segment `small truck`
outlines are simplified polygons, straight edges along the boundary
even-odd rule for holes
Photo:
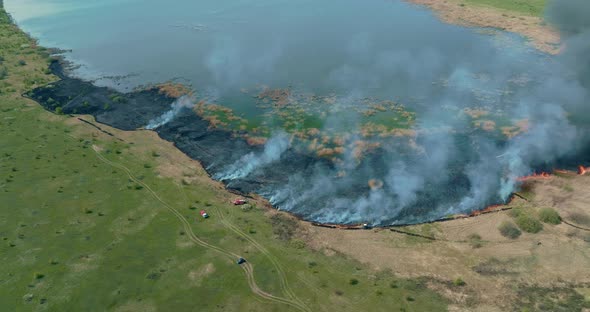
[[[209,216],[205,210],[201,210],[200,213],[201,216],[205,219],[209,217]]]
[[[236,199],[232,201],[234,202],[231,202],[235,205],[243,205],[247,203],[247,201],[243,199],[239,198]]]

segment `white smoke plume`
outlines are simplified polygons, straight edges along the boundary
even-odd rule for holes
[[[560,30],[565,49],[558,57],[532,52],[516,39],[508,49],[492,48],[480,37],[475,37],[464,29],[450,27],[437,31],[424,27],[416,27],[415,32],[392,32],[389,41],[379,40],[370,32],[350,35],[344,58],[326,58],[329,70],[318,73],[317,83],[341,91],[339,100],[356,99],[380,94],[386,97],[396,96],[417,100],[416,146],[424,152],[412,154],[401,151],[395,139],[382,139],[380,152],[359,163],[348,150],[342,157],[343,162],[332,166],[306,163],[299,167],[301,171],[289,172],[286,179],[277,184],[263,186],[259,191],[275,205],[313,220],[325,222],[389,224],[419,222],[439,218],[452,213],[465,213],[507,200],[519,187],[518,178],[532,173],[540,167],[549,170],[563,159],[573,156],[588,145],[590,66],[590,3],[586,0],[554,0],[548,4],[547,19]],[[264,176],[260,172],[270,165],[281,167],[281,156],[289,152],[289,145],[284,139],[269,140],[262,153],[249,153],[214,177],[226,181]],[[500,111],[509,122],[526,121],[527,127],[511,138],[475,130],[471,121],[457,116],[465,108],[478,107]],[[350,125],[360,126],[360,116],[351,113],[328,116],[323,131],[337,131]],[[374,178],[381,179],[382,187],[370,188],[366,182]],[[500,41],[511,36],[499,35]],[[424,129],[441,129],[437,131],[419,131]],[[397,21],[403,25],[411,21]],[[273,58],[272,64],[281,63]]]
[[[149,121],[145,128],[146,129],[151,130],[156,129],[166,124],[172,120],[184,109],[188,109],[192,108],[195,104],[192,100],[190,96],[186,95],[179,98],[171,104],[171,109],[160,116]]]
[[[239,179],[247,176],[257,169],[273,163],[279,160],[283,154],[289,147],[290,143],[290,139],[289,135],[283,132],[279,132],[271,137],[265,144],[262,152],[258,153],[252,152],[243,156],[233,164],[230,165],[220,173],[215,175],[214,178],[222,181]]]

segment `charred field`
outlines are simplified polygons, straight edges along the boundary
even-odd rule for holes
[[[510,198],[495,195],[479,198],[469,205],[463,204],[473,191],[473,177],[469,167],[479,157],[473,153],[473,146],[479,146],[477,141],[483,137],[494,142],[498,150],[509,149],[510,139],[505,131],[520,131],[502,129],[502,133],[481,128],[480,118],[478,111],[466,110],[465,114],[471,121],[473,126],[449,134],[447,130],[431,131],[416,135],[392,135],[387,137],[388,144],[382,144],[382,140],[364,144],[364,148],[352,167],[343,172],[345,156],[330,154],[326,157],[308,146],[318,141],[299,135],[309,130],[299,128],[295,131],[282,131],[271,136],[267,134],[261,142],[251,142],[247,131],[216,126],[207,115],[199,114],[193,99],[177,94],[173,96],[156,87],[124,93],[65,75],[63,61],[55,59],[50,65],[50,69],[60,80],[24,94],[56,114],[88,114],[94,116],[97,122],[123,130],[152,129],[163,139],[171,142],[192,159],[198,160],[212,177],[223,182],[228,189],[244,194],[257,193],[270,200],[276,208],[282,208],[307,221],[335,224],[352,224],[367,223],[373,226],[403,225],[435,221],[457,214],[468,214],[492,205],[505,203]],[[574,170],[579,165],[590,164],[590,145],[577,146],[574,152],[565,153],[548,161],[542,158],[530,162],[522,175],[552,171],[557,168]],[[454,149],[443,167],[426,168],[430,180],[424,182],[405,169],[391,171],[391,154],[397,155],[395,161],[410,167],[433,164],[429,155],[441,148],[437,142],[451,140]],[[414,193],[406,199],[398,192],[382,194],[383,183],[416,183]],[[328,176],[330,191],[310,194],[310,190],[323,186],[310,184],[323,182],[317,176]],[[506,173],[493,170],[481,174],[501,182]],[[359,142],[366,142],[357,139],[348,144],[357,154]],[[446,171],[444,178],[437,178],[437,169]],[[518,191],[518,177],[514,177],[516,181],[510,190]],[[407,200],[401,208],[389,207],[399,205],[399,200]],[[423,148],[419,152],[408,141]],[[392,180],[393,175],[400,175],[397,182]],[[491,187],[503,188],[499,183]],[[504,155],[493,155],[498,160]],[[395,197],[395,202],[386,197]],[[360,211],[354,211],[360,205]]]
[[[52,64],[52,71],[63,80],[32,91],[26,95],[57,114],[91,114],[101,123],[125,130],[142,129],[153,130],[192,158],[200,161],[212,177],[237,192],[261,194],[274,206],[311,222],[343,224],[367,224],[379,226],[421,223],[484,209],[490,205],[506,203],[521,185],[521,177],[559,169],[572,169],[590,162],[590,119],[587,112],[590,90],[588,4],[572,0],[566,5],[548,4],[545,21],[558,31],[564,48],[558,55],[546,54],[528,45],[526,38],[500,30],[466,28],[442,23],[426,11],[404,2],[373,2],[364,6],[357,1],[308,3],[304,7],[290,8],[294,14],[284,24],[274,13],[285,9],[275,3],[264,9],[233,10],[252,22],[267,18],[265,23],[226,24],[213,13],[203,13],[211,27],[198,27],[198,35],[171,28],[165,15],[159,16],[159,25],[145,20],[144,26],[175,36],[161,36],[187,45],[175,59],[162,60],[151,40],[139,41],[145,49],[127,49],[104,37],[105,54],[85,48],[89,33],[81,32],[71,40],[75,56],[101,65],[86,72],[73,69],[69,78],[58,61]],[[280,25],[272,39],[250,38],[248,34],[266,32],[268,25]],[[131,75],[136,71],[141,73],[123,80],[124,88],[118,89],[108,77]],[[180,81],[186,82],[183,87],[142,86],[165,81]],[[371,15],[374,22],[351,26],[350,19]],[[88,83],[94,78],[122,92]],[[127,28],[124,13],[116,21]],[[202,5],[187,1],[178,8]],[[310,23],[302,30],[300,20],[309,18]],[[328,27],[325,32],[315,32],[316,25]],[[139,35],[150,31],[133,29]],[[411,34],[398,29],[414,29]]]
[[[93,114],[97,121],[123,130],[151,129],[205,166],[211,177],[240,192],[260,194],[276,207],[313,222],[381,226],[419,223],[480,210],[494,204],[506,203],[520,187],[520,177],[560,168],[569,169],[588,164],[590,122],[587,112],[589,89],[587,29],[584,4],[547,7],[547,20],[559,33],[565,48],[555,56],[534,49],[523,36],[498,30],[461,27],[441,22],[429,11],[402,1],[372,1],[366,5],[356,1],[307,1],[305,6],[291,6],[288,20],[281,17],[286,8],[270,1],[265,9],[233,7],[224,12],[206,9],[211,3],[180,0],[179,5],[170,8],[175,14],[162,12],[154,1],[148,5],[158,17],[140,16],[142,27],[130,27],[125,13],[115,12],[110,29],[127,29],[143,39],[134,44],[126,37],[101,37],[102,31],[91,25],[105,24],[100,13],[91,16],[93,23],[79,22],[81,29],[74,35],[52,32],[46,38],[67,42],[71,51],[63,56],[79,66],[67,77],[55,62],[53,72],[63,80],[32,91],[27,95],[58,114]],[[73,20],[50,16],[26,25],[34,27],[73,27]],[[192,22],[170,25],[170,16],[182,16],[190,9],[201,12],[198,25],[192,16],[183,16]],[[186,90],[143,86],[167,81],[182,81]],[[102,49],[88,49],[88,38],[96,37]],[[277,34],[268,40],[251,34],[266,33],[272,27]],[[244,17],[244,23],[225,23],[234,13]],[[144,35],[159,32],[159,40],[148,40]],[[159,50],[167,46],[184,46],[169,52]],[[107,14],[110,4],[96,9]],[[368,21],[352,26],[350,19]],[[302,30],[301,17],[308,21]],[[97,86],[111,86],[120,92]],[[316,32],[320,24],[326,31]]]
[[[586,311],[590,306],[590,168],[576,166],[588,164],[588,88],[586,19],[581,6],[562,6],[568,24],[558,24],[570,49],[555,57],[570,73],[549,75],[521,89],[528,79],[520,75],[502,93],[480,87],[507,79],[504,68],[487,72],[499,74],[496,80],[469,70],[446,72],[452,78],[429,88],[430,80],[416,81],[423,100],[412,102],[363,97],[342,104],[342,97],[301,94],[297,88],[239,90],[240,97],[251,100],[266,113],[254,120],[235,107],[203,101],[188,88],[170,84],[149,86],[125,94],[66,74],[63,66],[16,27],[0,7],[0,86],[0,127],[2,131],[0,166],[0,219],[4,265],[0,272],[0,296],[12,310],[119,310],[360,311],[527,311]],[[264,293],[257,292],[236,263],[236,253],[254,266],[254,281]],[[233,206],[234,191],[263,194],[278,210],[256,195],[243,206]],[[262,298],[264,294],[301,300],[309,309]],[[445,85],[469,86],[465,92],[449,92]],[[338,118],[322,118],[324,106]],[[489,204],[505,202],[514,194],[510,204],[485,208]],[[221,249],[204,247],[194,236]],[[203,219],[199,211],[204,210],[212,217]],[[299,221],[285,211],[312,222]]]

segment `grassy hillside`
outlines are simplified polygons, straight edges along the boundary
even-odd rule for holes
[[[534,16],[543,16],[545,5],[547,0],[465,0],[465,3],[469,4],[482,5],[493,7],[517,13],[529,15]]]
[[[228,204],[228,200],[233,197],[208,178],[200,167],[148,132],[127,133],[110,129],[115,137],[107,135],[73,117],[54,115],[43,110],[35,103],[20,96],[24,91],[56,79],[47,72],[48,54],[11,24],[4,10],[0,9],[0,187],[0,301],[5,311],[105,311],[378,311],[434,311],[446,309],[446,303],[421,282],[398,279],[387,272],[375,272],[330,250],[313,251],[297,233],[297,223],[282,215],[270,217],[265,209],[255,207],[248,212]],[[237,255],[246,257],[249,263],[241,267],[234,263]],[[207,209],[212,218],[204,220],[197,216],[200,209]]]

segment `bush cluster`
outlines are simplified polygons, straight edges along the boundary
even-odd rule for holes
[[[507,221],[504,221],[498,228],[501,234],[506,237],[511,239],[515,239],[517,238],[521,235],[521,231],[511,222]]]
[[[560,224],[561,222],[561,218],[558,213],[558,212],[551,208],[544,208],[539,211],[539,218],[542,222],[552,224]]]
[[[522,231],[530,233],[536,233],[540,232],[543,228],[543,226],[540,221],[529,215],[522,214],[516,218],[516,222],[518,226]]]

